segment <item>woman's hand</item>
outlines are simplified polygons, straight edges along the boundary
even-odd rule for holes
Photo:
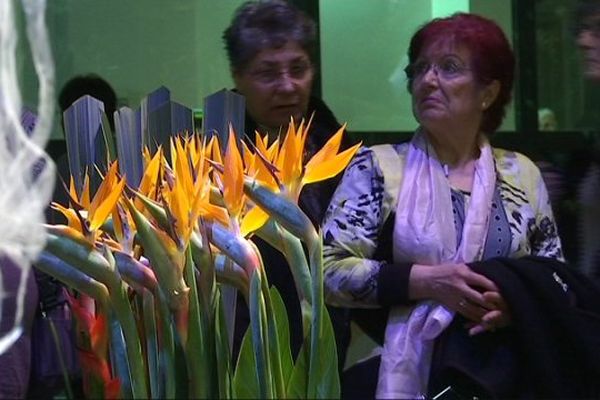
[[[489,331],[494,331],[498,328],[502,328],[510,325],[511,317],[508,307],[501,294],[495,290],[490,292],[484,292],[483,295],[486,300],[494,305],[494,309],[489,310],[482,318],[480,322],[469,327],[469,334],[474,335]]]
[[[466,264],[446,264],[431,266],[416,264],[412,268],[409,279],[409,297],[414,300],[431,299],[462,315],[476,324],[482,324],[485,318],[493,323],[498,323],[499,319],[503,321],[504,316],[500,309],[498,304],[506,306],[495,283],[484,276],[473,271]]]

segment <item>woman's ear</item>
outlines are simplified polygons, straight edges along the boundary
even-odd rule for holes
[[[499,94],[500,88],[500,83],[498,80],[494,80],[485,86],[482,92],[482,102],[481,104],[483,112],[490,107],[494,102]]]

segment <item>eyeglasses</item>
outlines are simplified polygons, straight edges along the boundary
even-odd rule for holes
[[[253,71],[249,71],[250,76],[257,81],[266,85],[272,85],[280,83],[283,77],[287,75],[290,79],[297,80],[301,80],[306,78],[312,69],[312,65],[308,62],[302,61],[290,65],[286,68],[272,67],[264,67]]]
[[[438,62],[431,62],[421,61],[408,65],[405,69],[405,73],[410,80],[419,79],[423,78],[431,68],[437,76],[445,80],[450,80],[456,78],[465,74],[465,72],[471,69],[463,65],[461,61],[454,57],[447,57]]]

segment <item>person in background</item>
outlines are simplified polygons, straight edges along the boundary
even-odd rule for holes
[[[61,118],[61,126],[64,130],[63,113],[77,100],[85,95],[89,95],[103,102],[106,115],[112,132],[114,133],[114,120],[113,115],[117,108],[117,97],[116,93],[110,84],[103,78],[96,74],[77,75],[70,79],[64,84],[59,93],[58,100]],[[69,203],[68,195],[63,184],[69,185],[70,177],[68,158],[65,145],[64,151],[55,159],[58,174],[53,195],[53,201],[57,202],[64,205]],[[65,222],[64,215],[49,208],[47,214],[48,222],[54,224]]]
[[[542,108],[538,110],[538,131],[556,131],[558,126],[557,120],[555,114],[551,109],[547,108]]]
[[[238,8],[223,36],[236,91],[243,95],[246,101],[246,140],[254,140],[254,132],[268,133],[271,140],[286,130],[292,116],[296,123],[313,118],[306,140],[305,161],[311,158],[341,126],[331,111],[322,100],[312,95],[312,89],[315,73],[314,58],[316,34],[316,24],[303,12],[288,2],[279,0],[245,2]],[[292,353],[297,354],[303,341],[300,308],[292,275],[283,256],[259,238],[253,238],[257,244],[265,261],[268,281],[277,288],[283,298],[289,315]],[[333,179],[305,187],[300,195],[298,204],[316,226],[320,224],[326,208],[340,178]],[[247,306],[238,303],[238,317],[236,323],[236,337],[234,341],[234,355],[241,341],[241,337],[248,324]],[[344,341],[345,311],[329,309],[338,343]],[[345,136],[342,148],[350,147],[350,140]]]
[[[566,192],[564,171],[562,169],[546,159],[540,159],[535,161],[536,166],[540,169],[541,174],[548,191],[551,204],[561,230],[563,233],[560,215],[556,215],[557,211],[561,209],[561,201],[565,198]],[[553,132],[557,130],[558,124],[555,113],[549,108],[544,107],[538,110],[538,131],[547,132]],[[562,245],[565,247],[565,240]]]
[[[108,119],[112,131],[115,132],[113,115],[117,108],[117,97],[115,92],[111,85],[103,78],[96,74],[88,74],[86,75],[79,75],[72,78],[66,82],[60,91],[58,101],[62,117],[62,113],[81,97],[85,95],[89,95],[103,102],[105,109],[105,113]]]
[[[564,172],[558,167],[551,162],[545,159],[535,161],[536,166],[540,169],[544,182],[547,188],[554,213],[560,208],[560,203],[565,195],[565,191]],[[547,132],[552,132],[557,130],[558,124],[555,114],[551,109],[543,107],[538,110],[538,131]]]
[[[581,168],[583,176],[577,185],[577,197],[579,229],[578,235],[579,249],[578,266],[587,274],[600,282],[600,151],[597,139],[588,149],[588,154],[578,154],[576,162],[580,165],[584,159],[586,165]],[[576,10],[576,42],[582,53],[584,76],[591,82],[600,84],[600,0],[585,0],[578,3]],[[576,174],[576,178],[581,174]]]
[[[364,148],[354,157],[332,199],[323,223],[325,300],[331,305],[354,308],[351,346],[347,360],[359,362],[354,366],[348,365],[342,380],[342,398],[425,398],[445,394],[448,398],[572,396],[584,386],[570,386],[566,374],[599,374],[582,366],[590,348],[573,346],[568,363],[554,352],[541,357],[550,345],[564,350],[566,336],[584,342],[583,335],[570,321],[555,322],[556,315],[574,317],[574,310],[559,311],[551,306],[566,307],[577,283],[587,287],[562,261],[562,250],[547,192],[538,167],[523,154],[491,147],[489,140],[503,120],[513,87],[515,58],[501,27],[491,20],[474,14],[458,13],[446,18],[437,18],[420,27],[410,40],[406,71],[415,119],[420,124],[409,143]],[[376,346],[355,351],[355,344],[366,343],[365,332]],[[582,289],[582,294],[600,304],[592,289]],[[568,296],[564,292],[558,281],[570,287]],[[543,375],[553,368],[550,381]]]
[[[63,284],[47,274],[33,270],[39,293],[39,302],[33,329],[33,346],[31,383],[27,397],[33,399],[50,397],[65,391],[64,383],[55,343],[49,326],[51,320],[57,332],[66,368],[71,380],[72,388],[78,396],[82,395],[80,369],[70,310],[66,303]],[[117,96],[110,84],[100,76],[95,74],[74,76],[64,84],[58,96],[59,109],[61,113],[61,125],[64,129],[62,117],[64,112],[77,100],[85,95],[89,95],[103,102],[110,127],[114,133],[114,123],[113,114],[117,107]],[[63,205],[69,204],[69,198],[63,182],[68,188],[70,176],[68,160],[65,147],[62,154],[55,159],[57,175],[53,197],[53,201]],[[48,222],[52,224],[66,223],[64,216],[49,207],[46,214]]]

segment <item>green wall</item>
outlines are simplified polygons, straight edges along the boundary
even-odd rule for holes
[[[139,106],[141,98],[161,85],[168,87],[174,99],[190,107],[201,107],[205,96],[213,92],[232,85],[221,35],[236,8],[243,0],[129,0],[55,0],[47,2],[47,21],[51,37],[56,66],[56,79],[57,93],[65,82],[75,75],[93,73],[99,74],[111,83],[117,94],[120,103],[135,108]],[[25,103],[34,106],[36,99],[36,84],[31,71],[24,61],[23,66],[24,77]],[[54,137],[62,137],[61,133],[55,128]]]

